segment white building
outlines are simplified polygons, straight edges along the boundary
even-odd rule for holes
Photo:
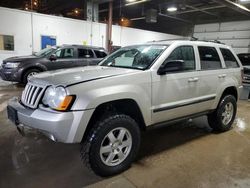
[[[0,43],[2,37],[2,48],[0,44],[0,62],[1,63],[3,59],[14,56],[24,55],[28,55],[34,52],[41,50],[41,40],[42,36],[50,36],[56,39],[56,45],[69,44],[82,44],[106,47],[106,24],[85,21],[54,16],[35,13],[0,7]],[[112,37],[113,45],[119,46],[123,46],[147,42],[147,41],[167,39],[176,38],[180,38],[180,36],[161,33],[142,30],[118,26],[114,25],[112,29]],[[14,46],[13,50],[3,50],[3,36],[9,36],[13,38],[14,42]]]

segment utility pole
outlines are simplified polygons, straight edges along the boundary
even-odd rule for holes
[[[107,27],[107,48],[110,53],[112,49],[112,28],[113,12],[113,1],[110,1],[109,4],[109,15]]]
[[[31,6],[31,11],[33,11],[33,0],[29,0],[31,1],[30,4],[31,5],[30,8]]]

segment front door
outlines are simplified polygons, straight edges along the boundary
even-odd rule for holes
[[[180,60],[184,61],[184,70],[177,72],[170,72],[165,75],[159,75],[156,73],[152,73],[152,122],[153,124],[174,119],[196,113],[198,105],[199,99],[199,74],[196,70],[196,66],[195,55],[193,46],[179,46],[171,53],[164,63],[167,63],[174,60]]]
[[[77,65],[74,65],[74,61],[75,55],[74,48],[62,48],[58,50],[55,53],[55,54],[57,58],[56,60],[50,62],[50,68],[51,68],[50,70],[62,69],[67,68],[75,67]]]

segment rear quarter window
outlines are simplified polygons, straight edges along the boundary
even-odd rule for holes
[[[95,53],[97,58],[103,58],[107,56],[107,55],[104,51],[94,50]]]
[[[221,69],[222,67],[220,59],[218,54],[216,48],[212,47],[200,46],[198,48],[200,57],[201,69],[204,70],[208,70]]]
[[[239,65],[236,59],[232,53],[229,49],[221,48],[220,49],[220,50],[223,56],[225,63],[226,67],[229,68],[235,68],[239,67]]]

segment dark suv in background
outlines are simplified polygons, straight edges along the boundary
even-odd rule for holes
[[[250,53],[240,53],[242,54],[238,54],[238,56],[244,68],[243,84],[247,84],[247,85],[249,84],[250,86]]]
[[[104,48],[90,46],[76,45],[64,45],[62,46],[58,46],[44,49],[39,52],[29,56],[12,57],[4,60],[1,68],[0,69],[0,75],[3,80],[16,82],[23,83],[27,83],[28,78],[35,74],[46,71],[51,70],[70,68],[74,67],[91,65],[95,65],[99,63],[103,58],[107,56],[107,53]]]

